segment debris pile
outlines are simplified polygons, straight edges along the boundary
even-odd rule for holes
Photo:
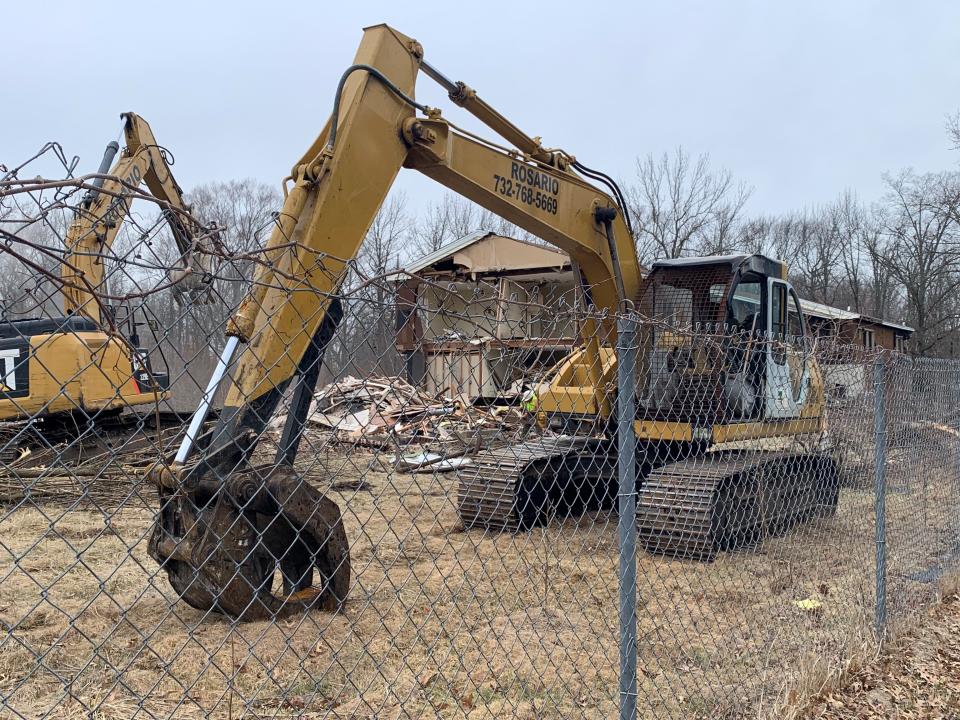
[[[82,433],[79,437],[59,440],[55,438],[35,443],[27,422],[20,424],[18,433],[10,434],[17,424],[12,422],[0,429],[0,458],[0,506],[25,502],[70,505],[80,502],[92,502],[98,505],[114,505],[125,502],[133,495],[147,492],[152,502],[153,487],[142,482],[144,470],[173,448],[182,433],[181,425],[163,428],[158,435],[155,429],[141,428],[136,424]]]
[[[25,421],[5,421],[0,423],[0,464],[5,465],[17,461],[23,452],[18,446],[18,441],[28,430],[28,423]]]
[[[316,391],[314,403],[308,418],[310,425],[331,433],[333,441],[383,448],[418,446],[438,452],[447,457],[514,440],[530,428],[533,418],[519,407],[503,406],[476,407],[462,398],[453,398],[442,395],[433,396],[397,377],[383,377],[359,378],[347,376]]]

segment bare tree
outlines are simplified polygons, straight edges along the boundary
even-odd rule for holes
[[[894,305],[898,298],[898,286],[894,280],[891,269],[894,265],[894,247],[884,230],[883,210],[876,206],[863,234],[864,249],[868,257],[869,285],[869,302],[865,307],[874,317],[889,318],[895,310]]]
[[[194,188],[188,195],[194,214],[205,224],[213,223],[224,229],[222,240],[228,252],[240,254],[259,250],[268,239],[276,220],[275,215],[282,205],[280,193],[272,186],[250,178],[246,179],[207,183]],[[237,302],[246,290],[243,280],[249,280],[253,269],[250,262],[240,262],[221,269],[224,281],[220,290],[228,302]]]
[[[461,196],[448,192],[443,195],[439,201],[428,206],[425,216],[416,222],[413,234],[413,245],[422,256],[435,251],[444,245],[470,233],[482,230],[513,238],[532,240],[530,235],[505,219]]]
[[[791,272],[800,293],[815,301],[835,305],[837,290],[842,278],[842,249],[838,235],[838,229],[830,207],[800,213],[793,225],[793,251],[782,256],[791,260]]]
[[[4,318],[11,319],[18,317],[56,316],[62,314],[62,297],[58,283],[0,248],[0,309]],[[28,262],[40,267],[54,277],[60,276],[62,268],[58,259],[64,248],[61,232],[48,223],[34,223],[16,231],[16,236],[44,250],[35,249],[26,244],[15,243],[14,251],[25,258]]]
[[[345,303],[345,315],[335,341],[328,351],[325,361],[331,374],[371,372],[382,374],[394,374],[400,371],[401,366],[394,342],[395,309],[393,305],[393,280],[384,276],[399,269],[409,258],[409,243],[413,229],[413,222],[407,211],[407,199],[403,193],[390,194],[377,212],[367,232],[356,259],[356,270],[346,282],[346,288],[362,284],[360,289],[350,293]]]
[[[951,116],[948,116],[946,123],[946,128],[949,136],[953,144],[953,149],[960,150],[960,111]]]
[[[255,269],[255,262],[247,259],[216,263],[212,303],[179,305],[170,290],[150,294],[141,309],[153,334],[142,333],[147,345],[156,344],[151,356],[155,364],[166,367],[172,380],[174,404],[180,411],[192,408],[200,396],[220,350],[227,319],[247,292]],[[276,221],[276,214],[282,203],[280,193],[271,186],[253,179],[202,184],[186,195],[195,216],[205,225],[213,223],[222,228],[221,239],[228,254],[253,253],[265,244]],[[161,241],[153,243],[150,249],[160,273],[177,261],[179,253],[168,229],[164,226]]]
[[[634,225],[639,258],[645,265],[657,256],[673,258],[694,252],[713,254],[727,252],[733,249],[737,238],[736,223],[752,191],[743,184],[736,183],[728,169],[714,171],[710,167],[709,156],[703,154],[693,161],[681,146],[673,152],[656,158],[652,154],[636,161],[636,184],[627,190],[628,204]]]
[[[774,225],[777,221],[776,217],[761,216],[744,220],[738,227],[738,246],[743,252],[754,253],[766,253],[768,249]]]
[[[868,219],[854,192],[847,189],[828,210],[830,227],[839,247],[839,254],[842,267],[843,287],[834,295],[845,296],[844,300],[858,312],[864,312],[864,291],[865,249],[864,234],[870,231]]]
[[[950,333],[957,315],[956,295],[960,287],[960,226],[957,221],[960,204],[960,173],[931,173],[919,175],[906,171],[896,176],[888,176],[884,179],[889,190],[884,202],[885,229],[889,245],[878,260],[884,263],[892,278],[903,287],[910,317],[915,327],[914,348],[920,354],[942,351],[941,343]]]
[[[412,221],[406,210],[407,198],[402,192],[390,195],[376,214],[361,246],[357,258],[357,264],[361,273],[368,277],[376,276],[399,268],[402,262],[407,259],[407,241],[412,230]]]

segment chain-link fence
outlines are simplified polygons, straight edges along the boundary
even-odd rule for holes
[[[163,263],[124,263],[137,291],[90,292],[113,302],[139,302],[138,335],[58,315],[55,265],[32,268],[52,289],[26,288],[36,302],[2,324],[0,410],[0,696],[10,717],[742,717],[788,717],[897,625],[910,620],[944,588],[958,563],[960,365],[870,350],[808,333],[786,286],[721,267],[671,269],[649,284],[635,311],[618,315],[584,310],[584,294],[550,300],[504,294],[498,288],[415,280],[430,292],[408,294],[410,276],[367,278],[349,271],[340,296],[315,298],[296,328],[272,326],[269,314],[225,368],[228,381],[210,385],[247,275],[268,261],[251,253],[221,257],[221,266],[249,266],[211,278],[219,305],[176,304],[164,280],[148,281]],[[212,408],[190,434],[188,408],[206,398]],[[7,228],[6,239],[22,255],[24,230]],[[153,230],[132,235],[127,251],[145,242]]]

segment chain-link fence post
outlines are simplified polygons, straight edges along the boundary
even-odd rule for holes
[[[874,378],[875,412],[874,434],[875,442],[875,515],[876,537],[876,596],[875,625],[878,638],[883,640],[886,624],[886,440],[885,393],[885,370],[883,356],[875,359],[873,371]]]
[[[618,319],[617,354],[618,376],[617,416],[618,452],[618,503],[620,611],[620,653],[619,704],[621,720],[634,720],[637,716],[637,565],[636,550],[637,540],[636,515],[636,444],[633,425],[636,414],[636,401],[635,372],[637,361],[636,332],[636,318],[622,314]]]
[[[956,445],[954,465],[954,476],[952,512],[952,536],[956,542],[960,542],[960,441]],[[954,364],[954,370],[952,374],[953,400],[950,412],[956,416],[956,428],[960,439],[960,365]]]

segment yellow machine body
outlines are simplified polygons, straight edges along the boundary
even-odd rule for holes
[[[61,270],[64,317],[0,323],[0,421],[80,411],[89,414],[156,402],[165,397],[166,389],[156,383],[147,361],[122,333],[113,328],[113,319],[100,297],[105,281],[105,260],[130,209],[132,193],[144,183],[160,203],[182,256],[176,278],[194,286],[208,271],[211,258],[209,234],[191,216],[182,191],[172,175],[166,152],[159,146],[147,122],[134,113],[124,113],[125,148],[112,168],[109,164],[117,149],[116,143],[109,144],[95,189],[87,192],[65,237],[65,252]]]
[[[0,418],[5,419],[73,412],[81,409],[89,414],[120,409],[126,406],[155,402],[159,396],[149,384],[138,382],[128,343],[122,339],[96,330],[86,331],[81,330],[32,335],[16,340],[0,340]]]
[[[335,93],[332,116],[284,181],[285,199],[248,293],[227,326],[227,340],[217,367],[175,457],[160,460],[146,475],[159,488],[161,505],[150,540],[150,554],[165,569],[173,589],[194,608],[220,611],[240,619],[259,619],[316,607],[340,608],[350,587],[349,543],[337,504],[298,477],[294,462],[324,353],[343,314],[338,294],[368,230],[401,168],[413,169],[569,254],[588,307],[607,312],[588,312],[579,325],[580,347],[558,366],[538,395],[542,421],[567,420],[601,425],[610,417],[616,392],[616,315],[626,307],[638,307],[642,323],[644,299],[659,277],[692,277],[679,262],[642,275],[621,191],[610,178],[581,164],[569,152],[547,148],[511,123],[462,82],[452,82],[426,62],[421,44],[383,24],[366,28],[353,64],[345,70]],[[699,418],[679,416],[677,407],[645,405],[634,424],[640,438],[658,443],[702,446],[712,441],[766,437],[789,437],[823,423],[822,380],[812,357],[805,357],[802,390],[788,417],[773,414],[756,399],[738,414],[715,408]],[[491,503],[483,478],[461,479],[458,508],[465,527],[527,528],[550,514],[519,498],[535,492],[547,504],[540,482],[523,470],[502,483],[520,493]],[[652,372],[647,361],[659,352],[692,356],[676,383],[713,381],[711,366],[677,339],[691,333],[696,324],[658,325],[653,314],[645,327],[652,330],[639,353],[638,388],[649,384]],[[415,101],[415,85],[421,72],[441,85],[454,103],[472,114],[507,142],[507,148],[457,129],[435,109]],[[732,279],[746,270],[778,283],[786,277],[784,264],[759,256],[698,259],[699,265],[724,267],[726,299],[735,298]],[[270,470],[250,464],[255,447],[289,389],[286,417]],[[202,432],[212,395],[227,381],[226,400],[212,431]],[[569,477],[608,464],[571,459]],[[543,466],[566,468],[566,456],[549,456]],[[248,548],[239,559],[232,547]]]

